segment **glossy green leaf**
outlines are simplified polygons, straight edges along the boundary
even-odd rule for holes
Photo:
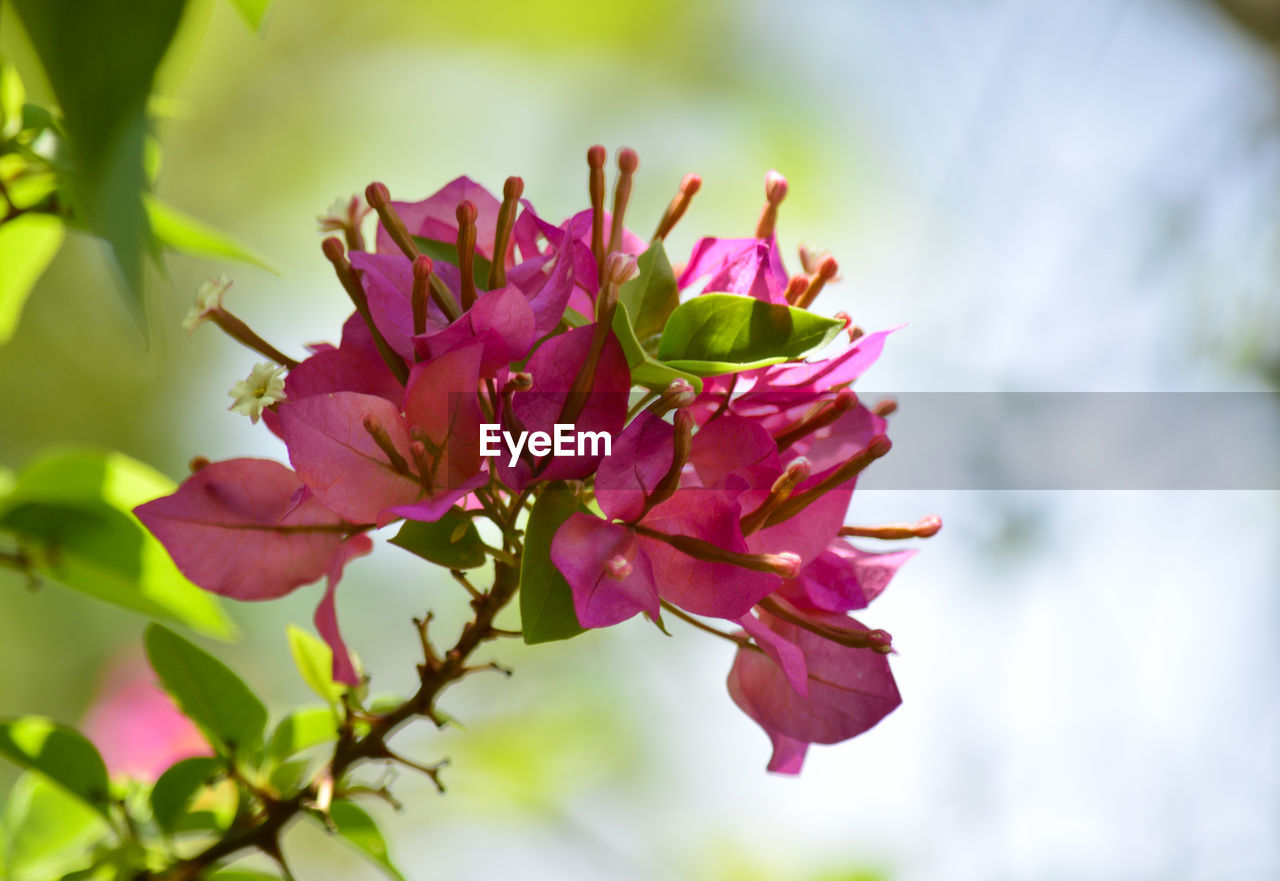
[[[580,509],[579,499],[560,481],[545,486],[528,517],[521,571],[520,606],[524,641],[529,644],[567,639],[584,632],[574,611],[571,588],[550,559],[551,542],[556,532],[569,516]]]
[[[458,255],[456,243],[437,240],[414,236],[413,238],[421,253],[431,257],[433,261],[441,261],[458,267]],[[488,290],[488,278],[491,268],[491,261],[477,252],[473,258],[473,276],[478,290]]]
[[[658,361],[645,351],[632,328],[629,309],[620,301],[615,311],[612,328],[627,359],[632,383],[657,391],[664,391],[673,380],[683,378],[692,384],[696,391],[701,392],[702,382],[700,377],[692,373],[678,369]]]
[[[404,877],[391,861],[387,844],[375,821],[362,807],[348,800],[342,799],[332,802],[330,815],[338,834],[377,865],[390,877],[399,881],[405,881]]]
[[[106,814],[110,796],[107,769],[97,750],[89,740],[73,729],[43,717],[29,716],[0,722],[0,755],[23,768],[39,773],[100,813]]]
[[[219,660],[161,625],[153,624],[147,628],[145,641],[148,658],[164,689],[172,696],[182,712],[198,725],[215,746],[230,753],[245,754],[262,743],[268,713],[261,701],[238,676]]]
[[[467,569],[482,566],[486,559],[481,538],[471,518],[455,507],[450,509],[442,518],[434,522],[405,521],[398,533],[390,542],[426,560],[449,569]]]
[[[229,235],[182,212],[158,199],[149,196],[145,200],[148,215],[154,235],[160,244],[173,250],[192,256],[233,260],[253,265],[278,275],[277,271],[261,257]]]
[[[20,776],[9,791],[0,826],[0,876],[13,881],[41,881],[86,867],[92,858],[90,846],[108,835],[109,827],[101,815],[67,792],[36,774],[27,773]]]
[[[262,24],[271,0],[229,0],[250,28],[255,31],[261,30]]]
[[[279,762],[312,747],[335,741],[338,735],[337,723],[332,709],[327,707],[313,707],[294,712],[284,717],[274,730],[268,743],[267,754],[270,760]]]
[[[235,633],[217,598],[195,586],[180,573],[165,550],[131,513],[138,504],[173,491],[173,482],[148,466],[121,454],[82,450],[51,451],[20,471],[8,496],[0,497],[0,530],[18,535],[33,547],[37,571],[41,576],[104,601],[153,617],[178,623],[203,633],[225,638]]]
[[[110,245],[124,283],[140,312],[144,254],[150,249],[149,228],[141,196],[148,184],[142,163],[147,126],[146,105],[155,72],[175,34],[185,6],[185,0],[131,0],[126,12],[117,0],[12,0],[58,101],[75,169],[72,193],[79,218]]]
[[[210,757],[194,757],[182,760],[169,767],[155,782],[150,797],[153,816],[157,824],[165,833],[173,834],[197,792],[217,779],[224,769],[224,764],[221,760]]]
[[[28,295],[59,249],[65,236],[65,226],[59,218],[49,215],[30,213],[0,224],[0,344],[7,342],[15,330]]]
[[[332,675],[332,650],[323,640],[290,623],[286,629],[292,657],[302,679],[312,692],[335,708],[340,705],[343,687],[335,682]]]
[[[626,306],[637,338],[642,341],[662,333],[668,319],[679,303],[678,284],[663,245],[660,241],[652,244],[637,260],[639,275],[619,288],[619,302]]]
[[[681,304],[670,316],[658,347],[658,359],[673,367],[706,376],[749,369],[803,356],[831,341],[844,326],[841,321],[820,316],[802,309],[731,294],[713,293],[699,296]]]

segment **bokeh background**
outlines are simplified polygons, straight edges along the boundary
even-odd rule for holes
[[[275,0],[261,35],[249,33],[226,3],[194,0],[160,82],[167,97],[159,194],[254,246],[281,274],[176,257],[150,279],[149,342],[115,295],[98,242],[73,240],[37,286],[14,339],[0,351],[0,463],[14,468],[48,445],[76,442],[118,448],[179,478],[192,454],[284,456],[268,432],[227,411],[226,391],[255,360],[208,326],[187,339],[178,326],[200,281],[222,271],[236,278],[228,305],[288,352],[336,336],[347,304],[320,254],[314,216],[376,178],[400,198],[420,198],[461,172],[495,187],[516,172],[543,216],[563,217],[585,205],[585,146],[634,146],[643,161],[629,217],[645,233],[688,170],[702,173],[705,187],[669,243],[675,256],[702,234],[745,235],[752,229],[769,167],[790,178],[780,237],[833,250],[845,279],[819,302],[870,329],[907,322],[863,385],[881,391],[1263,391],[1280,385],[1280,65],[1280,3],[1170,0],[602,3]],[[1259,879],[1280,877],[1280,494],[1273,492],[961,492],[859,492],[850,519],[863,524],[938,512],[946,524],[863,619],[894,633],[903,706],[863,738],[813,752],[799,780],[766,776],[767,741],[724,692],[730,649],[675,622],[671,639],[639,621],[559,645],[503,648],[516,678],[473,679],[445,700],[467,733],[404,735],[404,750],[426,760],[450,756],[446,797],[407,776],[395,784],[407,810],[385,815],[398,861],[413,878],[670,879]],[[22,578],[0,570],[0,711],[81,719],[108,667],[138,652],[142,620],[50,585],[31,592]],[[449,628],[466,609],[456,586],[388,546],[351,567],[339,597],[345,629],[380,692],[408,689],[416,650],[409,617],[433,606]],[[308,623],[318,587],[271,604],[235,607],[243,638],[217,650],[280,710],[307,700],[287,654],[284,622]],[[300,826],[285,844],[299,878],[376,878],[378,873],[319,832]]]

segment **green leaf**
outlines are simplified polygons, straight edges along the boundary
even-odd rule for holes
[[[104,762],[93,744],[76,730],[43,717],[28,716],[0,722],[0,754],[21,767],[39,773],[105,816],[110,795],[107,771]]]
[[[146,630],[145,641],[148,658],[164,689],[172,696],[182,712],[198,725],[215,746],[226,752],[243,755],[261,744],[267,720],[267,711],[260,700],[235,673],[216,658],[161,625],[151,624]]]
[[[167,834],[171,834],[177,829],[179,821],[184,817],[193,798],[199,790],[213,782],[224,771],[224,762],[212,757],[194,757],[182,760],[169,767],[156,781],[150,796],[153,817],[160,828]]]
[[[348,800],[341,799],[333,801],[330,814],[338,834],[381,868],[390,877],[399,881],[405,881],[404,877],[391,861],[387,845],[375,821],[362,807]]]
[[[639,275],[619,288],[619,302],[625,305],[637,338],[642,341],[662,333],[668,319],[679,303],[678,285],[663,245],[660,241],[652,244],[638,259]]]
[[[567,639],[584,632],[574,610],[571,589],[550,558],[551,542],[557,530],[574,513],[580,509],[579,498],[562,482],[553,482],[543,489],[528,518],[521,572],[520,603],[523,639],[528,644]]]
[[[7,342],[15,330],[25,302],[36,282],[43,273],[62,244],[65,234],[65,227],[60,219],[50,215],[29,213],[0,224],[0,344]]]
[[[455,507],[450,509],[443,517],[434,522],[405,521],[398,533],[390,542],[426,560],[449,569],[467,569],[482,566],[486,559],[482,541],[472,519]]]
[[[59,103],[75,169],[72,194],[78,216],[96,234],[108,241],[134,306],[140,310],[144,254],[149,250],[151,238],[141,195],[148,185],[142,161],[147,127],[146,104],[155,73],[177,29],[186,0],[131,0],[125,12],[117,0],[12,0]]]
[[[220,869],[208,876],[208,881],[281,881],[280,876],[257,871],[237,868]]]
[[[0,59],[0,138],[7,139],[12,138],[22,130],[23,108],[25,101],[25,89],[14,67]]]
[[[229,259],[253,265],[278,275],[278,271],[247,247],[229,235],[153,197],[146,197],[145,202],[153,233],[160,244],[173,250],[193,256],[220,259]]]
[[[458,255],[456,243],[415,236],[413,238],[421,253],[431,257],[433,261],[441,261],[458,267]],[[477,289],[483,291],[488,290],[488,278],[491,267],[491,261],[477,252],[473,258],[473,276]]]
[[[702,381],[699,376],[662,363],[652,357],[644,350],[631,326],[631,320],[628,308],[620,301],[614,313],[612,328],[627,359],[632,383],[658,391],[664,391],[673,380],[680,378],[687,380],[700,393],[702,389]]]
[[[270,0],[230,0],[250,29],[256,32],[261,30],[264,17],[270,4]]]
[[[740,371],[799,357],[831,341],[843,327],[842,322],[820,316],[802,309],[731,294],[713,293],[696,297],[680,305],[670,316],[658,347],[658,359],[670,366],[704,376]]]
[[[19,777],[9,792],[0,826],[0,853],[0,876],[12,880],[53,878],[86,866],[91,859],[90,846],[108,835],[109,827],[101,815],[61,788],[35,774],[27,773]]]
[[[339,735],[333,709],[325,707],[313,707],[294,712],[284,717],[273,731],[267,747],[268,759],[279,762],[312,747],[335,741]]]
[[[287,628],[288,639],[293,660],[304,682],[312,692],[336,709],[340,704],[344,687],[334,682],[332,674],[332,650],[324,641],[290,623]]]
[[[176,622],[206,634],[226,638],[235,633],[217,598],[193,585],[178,570],[165,550],[131,513],[138,504],[173,491],[173,482],[153,469],[122,454],[82,450],[51,451],[29,465],[18,475],[10,494],[0,499],[0,530],[17,534],[36,547],[35,560],[38,574],[93,597],[159,619]]]

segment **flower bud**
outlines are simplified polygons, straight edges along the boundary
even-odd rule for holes
[[[755,235],[757,239],[766,239],[773,235],[777,217],[777,210],[787,193],[788,187],[786,179],[776,170],[771,170],[766,174],[765,183],[766,202],[758,222]]]

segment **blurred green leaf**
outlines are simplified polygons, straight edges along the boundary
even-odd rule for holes
[[[238,676],[219,660],[161,625],[152,624],[147,627],[145,641],[148,658],[162,685],[185,714],[200,727],[216,746],[232,754],[245,754],[261,744],[267,720],[267,711],[261,701]]]
[[[106,767],[95,746],[76,730],[43,717],[28,716],[0,722],[0,754],[21,767],[39,773],[105,816],[109,800],[109,785]]]
[[[703,376],[716,375],[750,369],[799,357],[830,342],[844,326],[841,321],[820,316],[802,309],[731,294],[711,293],[695,297],[676,308],[669,318],[658,348],[658,359],[670,366]]]
[[[252,30],[257,31],[261,29],[263,21],[271,0],[229,0]]]
[[[312,747],[336,740],[338,734],[337,723],[332,708],[313,707],[296,711],[284,717],[274,730],[268,743],[267,752],[270,761],[279,762]]]
[[[29,213],[0,224],[0,344],[7,342],[16,328],[23,307],[30,292],[61,246],[65,235],[65,227],[60,219],[50,215]]]
[[[451,508],[443,517],[434,522],[405,521],[398,533],[390,542],[426,560],[449,569],[467,569],[482,566],[486,560],[481,539],[472,519],[456,508]]]
[[[149,250],[150,234],[141,196],[147,185],[142,158],[147,127],[146,104],[156,70],[175,34],[185,6],[185,0],[132,0],[125,8],[116,0],[12,0],[61,108],[75,167],[73,192],[79,213],[89,228],[108,242],[135,306],[140,306],[144,254]]]
[[[154,234],[159,243],[169,248],[192,256],[234,260],[253,265],[278,275],[277,271],[262,258],[229,235],[192,217],[149,195],[145,200],[148,216]]]
[[[332,802],[330,814],[338,834],[380,867],[390,877],[399,881],[405,881],[404,877],[391,861],[387,845],[375,821],[362,807],[348,800],[340,799]]]
[[[556,481],[544,487],[528,518],[521,571],[520,604],[523,638],[527,644],[567,639],[584,632],[574,610],[571,589],[550,558],[551,541],[559,527],[580,508],[579,498],[562,482]]]
[[[700,393],[702,388],[701,378],[695,374],[676,369],[653,358],[643,348],[631,326],[631,319],[628,307],[620,301],[614,313],[612,328],[627,359],[632,383],[657,391],[665,390],[674,379],[684,378]]]
[[[10,531],[42,549],[34,555],[38,573],[70,588],[148,616],[180,623],[197,631],[226,639],[235,632],[216,597],[196,587],[180,573],[167,553],[131,513],[138,504],[173,491],[173,482],[155,470],[122,454],[82,450],[50,451],[21,471],[9,495],[0,499],[0,531]]]
[[[215,780],[224,770],[224,762],[208,756],[183,759],[171,766],[156,780],[150,796],[153,816],[158,826],[167,834],[172,834],[198,791]]]
[[[281,881],[280,876],[257,871],[235,868],[230,868],[217,871],[207,877],[208,881]]]
[[[415,236],[413,238],[421,253],[430,257],[435,261],[442,261],[457,267],[459,262],[456,243]],[[491,268],[491,261],[476,252],[473,257],[473,270],[472,274],[478,289],[483,291],[488,289],[488,278]]]
[[[24,879],[42,881],[85,866],[91,857],[88,846],[106,836],[110,828],[100,815],[75,797],[36,774],[26,773],[17,779],[9,792],[0,826],[0,851],[4,852],[0,864],[0,876],[13,881]]]
[[[11,138],[22,129],[22,113],[25,100],[25,92],[22,82],[13,66],[0,60],[0,138]]]
[[[659,241],[652,244],[638,259],[639,275],[619,288],[619,301],[626,306],[636,337],[641,341],[662,333],[668,318],[679,304],[678,286],[663,244]]]
[[[293,660],[304,682],[312,692],[336,709],[340,704],[343,688],[332,679],[332,650],[324,641],[290,623],[287,628],[287,635]]]

